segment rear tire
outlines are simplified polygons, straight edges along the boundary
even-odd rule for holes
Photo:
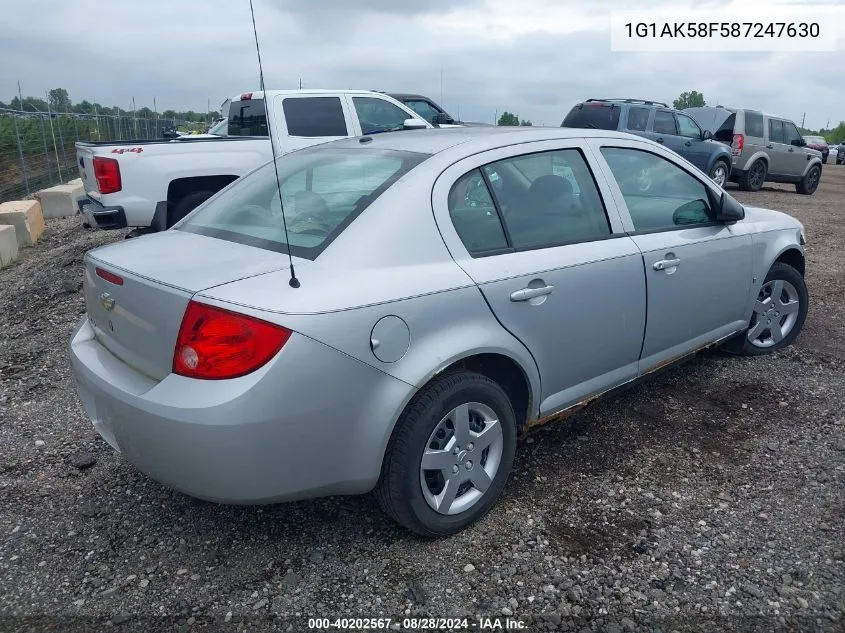
[[[516,420],[511,402],[500,386],[485,376],[470,371],[459,371],[437,377],[413,397],[399,420],[386,450],[380,478],[375,490],[378,501],[384,512],[412,532],[425,537],[439,537],[455,534],[482,518],[494,504],[502,492],[513,464],[516,444]],[[423,457],[441,461],[430,461],[431,469],[423,468]]]
[[[709,175],[712,180],[721,187],[725,187],[729,179],[731,168],[728,162],[723,160],[717,160],[711,169]]]
[[[767,173],[767,164],[761,159],[756,159],[746,172],[740,176],[739,183],[741,189],[753,192],[759,191],[762,187],[765,181]]]
[[[790,345],[799,334],[803,327],[807,315],[809,299],[805,280],[796,269],[782,262],[775,262],[766,277],[759,293],[755,309],[749,324],[749,328],[723,345],[725,351],[738,355],[756,356],[769,354]]]
[[[186,195],[177,203],[169,214],[167,228],[171,227],[186,216],[198,206],[213,196],[217,192],[211,191],[203,190],[190,193]]]
[[[807,172],[800,182],[796,183],[796,190],[799,194],[808,195],[812,195],[818,187],[821,175],[821,167],[817,165],[813,167]]]

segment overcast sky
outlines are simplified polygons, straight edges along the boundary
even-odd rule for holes
[[[836,53],[627,53],[610,51],[610,10],[685,5],[677,0],[309,0],[254,0],[267,88],[296,88],[301,78],[304,87],[369,89],[425,93],[464,120],[493,121],[496,112],[510,111],[537,124],[558,125],[575,101],[590,97],[636,97],[670,102],[684,90],[702,91],[708,103],[757,108],[799,121],[806,111],[806,126],[815,128],[845,120],[845,19],[839,21]],[[25,0],[3,10],[0,33],[0,100],[10,101],[20,79],[24,95],[39,95],[54,87],[65,87],[74,102],[86,99],[108,105],[151,105],[155,95],[159,109],[205,111],[208,98],[215,109],[227,96],[257,88],[258,74],[248,0]],[[704,0],[687,5],[717,5],[729,21],[735,6],[748,0]],[[843,11],[845,0],[818,0]]]

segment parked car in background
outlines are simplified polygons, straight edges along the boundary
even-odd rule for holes
[[[289,153],[243,177],[168,231],[88,251],[83,261],[86,313],[72,335],[70,354],[82,405],[99,434],[137,468],[167,485],[194,496],[222,503],[262,503],[373,490],[386,513],[414,532],[431,537],[456,533],[481,518],[500,496],[513,465],[517,434],[702,349],[723,342],[736,354],[764,355],[789,345],[801,331],[807,311],[803,226],[787,214],[743,206],[687,161],[659,143],[613,131],[518,127],[480,127],[374,135],[368,142],[350,138]],[[638,186],[644,171],[653,184],[646,192]]]
[[[845,142],[843,142],[838,145],[836,157],[836,164],[839,165],[845,163]]]
[[[820,152],[822,156],[822,162],[826,164],[831,150],[826,140],[820,136],[804,136],[808,148],[816,150]]]
[[[472,122],[468,122],[457,120],[438,104],[427,96],[417,94],[401,93],[387,93],[393,98],[409,107],[431,123],[439,127],[487,126],[491,124]]]
[[[794,122],[758,111],[739,108],[726,108],[722,106],[704,106],[684,110],[717,140],[731,144],[732,167],[731,178],[747,191],[758,191],[766,181],[782,183],[794,183],[798,193],[812,195],[819,185],[823,163],[821,152],[809,148]]]
[[[563,120],[561,127],[602,129],[628,132],[660,143],[682,156],[711,177],[721,187],[728,181],[731,167],[730,149],[723,143],[712,140],[709,132],[705,131],[690,117],[659,102],[633,99],[588,99],[575,105]]]
[[[381,133],[412,128],[432,128],[431,124],[410,108],[384,94],[366,91],[340,90],[293,90],[244,93],[228,101],[227,118],[212,134],[181,136],[167,140],[139,141],[80,142],[76,144],[78,168],[87,195],[77,202],[89,225],[96,228],[140,227],[132,236],[169,227],[224,187],[269,159],[273,154],[268,137],[268,127],[273,136],[273,148],[280,155],[302,148],[340,138]],[[272,125],[268,126],[268,111]]]

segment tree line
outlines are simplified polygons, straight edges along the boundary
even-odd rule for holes
[[[132,117],[133,111],[116,106],[109,107],[98,103],[84,100],[74,104],[65,88],[55,88],[48,91],[47,96],[49,101],[39,97],[27,96],[22,99],[18,96],[13,97],[8,103],[0,101],[0,109],[7,109],[19,111],[64,114],[98,115]],[[208,122],[210,117],[212,121],[220,117],[218,110],[210,113],[203,112],[166,110],[157,112],[147,106],[142,106],[134,109],[134,117],[141,119],[153,119],[157,117],[167,119],[177,119],[188,122],[197,123]]]

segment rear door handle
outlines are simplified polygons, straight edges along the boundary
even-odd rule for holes
[[[655,140],[659,143],[664,143],[664,139],[661,137],[659,137]]]
[[[657,261],[653,265],[653,269],[657,271],[661,271],[666,269],[675,267],[679,266],[681,259],[666,259]]]
[[[769,149],[773,149],[773,145],[772,144],[768,144],[766,147]]]
[[[691,141],[687,141],[686,143],[685,141],[685,146],[689,147],[692,144]]]
[[[533,298],[550,294],[554,290],[554,286],[550,285],[537,288],[526,288],[513,292],[510,296],[510,300],[516,302],[527,301]]]

